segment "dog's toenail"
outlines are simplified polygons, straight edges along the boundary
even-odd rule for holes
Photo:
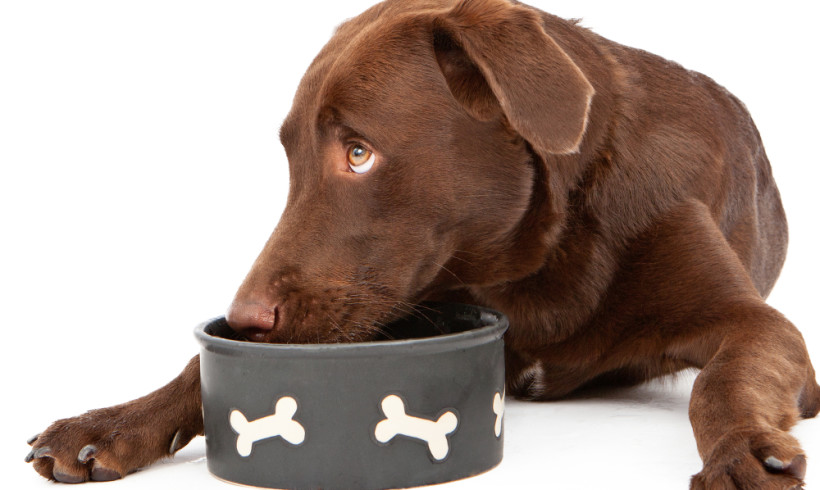
[[[119,472],[114,470],[107,468],[95,466],[92,470],[91,477],[92,481],[108,481],[117,480],[123,477]]]
[[[50,447],[43,447],[34,449],[26,456],[25,461],[30,462],[35,459],[38,459],[44,457],[50,457]]]
[[[39,439],[40,433],[37,434],[31,437],[27,440],[27,444],[31,445]]]
[[[769,456],[763,463],[769,468],[778,471],[783,471],[786,465],[780,460],[773,456]]]
[[[94,458],[97,452],[96,446],[92,445],[87,445],[81,449],[78,455],[78,461],[84,464],[88,462],[90,459]]]
[[[171,455],[175,454],[179,449],[184,446],[181,439],[181,430],[177,430],[172,440],[171,445],[169,451]]]

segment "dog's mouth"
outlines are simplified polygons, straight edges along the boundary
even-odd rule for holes
[[[267,330],[259,328],[252,328],[244,331],[240,334],[236,332],[236,336],[243,340],[259,343],[273,343],[270,338],[272,334],[271,330]]]
[[[348,318],[346,322],[340,323],[328,318],[330,325],[325,328],[317,328],[312,332],[304,325],[297,331],[287,331],[283,328],[272,329],[253,327],[240,330],[234,329],[225,337],[238,341],[277,344],[330,344],[401,340],[436,336],[445,333],[440,322],[432,320],[439,315],[437,308],[428,304],[410,304],[404,303],[390,309],[389,313],[382,313],[367,322],[363,319],[355,320]]]
[[[318,336],[313,339],[303,339],[292,336],[283,338],[273,331],[259,328],[246,329],[241,332],[233,331],[225,337],[233,340],[257,343],[282,344],[321,344],[325,343],[330,344],[393,340],[401,338],[406,334],[396,330],[390,326],[379,328],[374,326],[369,329],[371,333],[361,332],[361,327],[356,334],[338,335],[327,336],[323,338]]]
[[[234,331],[232,339],[258,343],[285,344],[330,344],[364,342],[390,339],[396,335],[388,327],[389,323],[403,315],[387,312],[379,312],[375,306],[371,311],[364,307],[340,311],[317,306],[309,311],[290,311],[287,318],[277,317],[276,321],[265,325],[243,324],[231,323],[230,316],[228,322]]]

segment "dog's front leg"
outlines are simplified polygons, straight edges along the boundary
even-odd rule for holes
[[[702,369],[695,383],[690,403],[690,418],[704,467],[691,481],[692,489],[786,489],[801,488],[806,468],[806,458],[797,441],[787,432],[799,418],[816,416],[820,402],[820,389],[802,336],[790,322],[764,301],[751,278],[749,270],[721,232],[710,210],[699,202],[688,202],[670,211],[635,247],[631,270],[634,276],[624,290],[625,311],[639,312],[629,320],[633,334],[642,330],[637,345],[627,336],[616,359],[630,358],[650,346],[661,346],[662,360],[674,359]]]
[[[690,403],[690,417],[704,465],[703,470],[692,479],[692,489],[732,489],[761,488],[784,489],[801,488],[806,469],[806,458],[798,442],[786,432],[801,416],[807,418],[817,415],[820,394],[802,337],[792,324],[776,311],[764,305],[740,305],[734,313],[736,323],[725,338],[716,354],[706,365],[696,380]]]
[[[199,356],[195,356],[180,375],[167,385],[148,395],[124,404],[91,411],[79,416],[57,421],[31,441],[33,448],[26,460],[32,461],[36,471],[46,478],[69,483],[77,483],[91,480],[100,481],[116,479],[174,453],[203,432],[200,385]]]

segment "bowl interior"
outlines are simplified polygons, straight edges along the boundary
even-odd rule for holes
[[[449,303],[426,302],[414,307],[411,313],[390,323],[381,329],[373,339],[356,344],[367,344],[375,342],[394,341],[420,339],[471,332],[481,329],[498,329],[499,324],[503,323],[501,333],[506,327],[506,317],[496,312],[468,305]],[[203,331],[210,336],[225,339],[239,341],[248,341],[230,327],[223,317],[210,322]]]

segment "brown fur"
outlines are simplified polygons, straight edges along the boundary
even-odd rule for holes
[[[280,134],[290,162],[291,190],[281,221],[238,292],[227,316],[231,325],[256,341],[332,342],[371,339],[383,325],[425,299],[455,299],[490,306],[508,314],[512,325],[506,337],[508,390],[515,396],[541,400],[559,398],[595,381],[638,382],[691,367],[702,368],[692,393],[690,416],[704,468],[691,482],[693,488],[790,488],[801,485],[806,460],[798,444],[786,431],[801,417],[815,417],[820,404],[820,389],[801,335],[790,322],[764,302],[784,262],[787,238],[785,216],[759,135],[743,104],[707,77],[650,54],[618,45],[574,24],[526,6],[498,0],[385,1],[341,26],[306,72]],[[173,435],[182,430],[174,450],[202,431],[196,359],[173,384],[135,402],[55,423],[35,443],[35,468],[47,478],[82,480],[120,476],[172,452]],[[347,170],[346,153],[352,144],[362,144],[376,154],[375,168],[361,176]],[[96,460],[83,465],[75,457],[85,444],[96,444]]]

